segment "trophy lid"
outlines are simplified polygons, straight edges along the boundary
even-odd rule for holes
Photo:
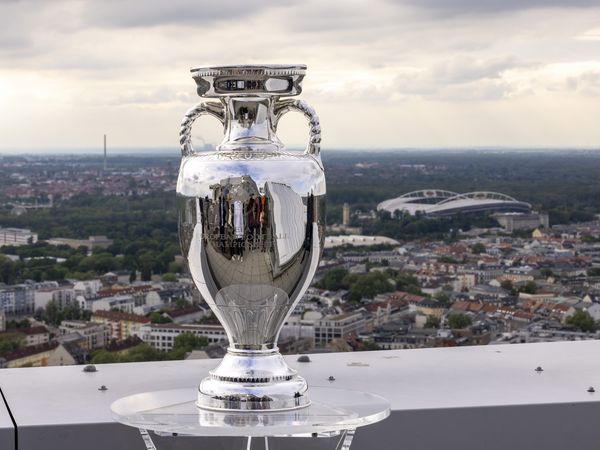
[[[192,76],[196,82],[198,95],[205,97],[240,96],[294,96],[301,93],[301,83],[306,71],[306,65],[244,65],[201,67],[191,68]]]

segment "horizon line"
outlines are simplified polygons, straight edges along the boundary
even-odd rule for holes
[[[449,146],[445,147],[441,146],[437,147],[373,147],[369,148],[351,147],[335,147],[325,148],[326,152],[332,151],[337,152],[341,151],[358,152],[378,152],[437,151],[441,152],[448,151],[504,151],[508,152],[513,151],[600,151],[600,146],[558,146],[554,147],[546,146],[491,146]],[[23,149],[0,149],[0,156],[31,155],[37,155],[41,154],[50,155],[78,154],[87,155],[97,154],[102,157],[104,153],[104,147],[86,147],[80,148],[73,147],[69,148]],[[167,147],[116,147],[108,150],[108,155],[115,154],[136,154],[144,152],[159,153],[174,153],[179,154],[179,148],[175,147],[171,148]],[[304,148],[291,147],[286,150],[303,152]],[[202,154],[213,150],[200,150],[196,152]]]

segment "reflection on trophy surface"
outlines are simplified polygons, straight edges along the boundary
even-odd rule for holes
[[[180,199],[180,242],[195,284],[227,332],[230,344],[227,354],[219,366],[199,385],[198,406],[207,409],[244,410],[271,410],[300,408],[309,405],[306,382],[287,365],[277,350],[277,339],[284,322],[308,287],[317,268],[324,241],[325,179],[320,156],[320,126],[314,110],[303,101],[280,98],[299,94],[306,66],[232,66],[191,70],[201,96],[218,98],[220,102],[201,103],[187,112],[181,127],[182,158],[177,188]],[[305,152],[288,152],[275,134],[280,117],[290,111],[300,111],[309,121],[309,144]],[[191,146],[190,133],[192,122],[201,115],[212,115],[224,125],[224,139],[214,152],[195,152]]]

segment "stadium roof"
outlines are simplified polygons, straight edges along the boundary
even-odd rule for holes
[[[531,205],[504,194],[494,192],[480,191],[461,194],[449,191],[434,189],[429,189],[410,192],[399,197],[381,202],[377,207],[378,210],[386,210],[393,214],[396,210],[400,210],[412,215],[420,213],[429,216],[439,217],[448,216],[460,213],[492,211],[531,212]]]

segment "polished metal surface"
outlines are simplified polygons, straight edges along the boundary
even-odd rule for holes
[[[197,94],[203,97],[212,97],[235,96],[242,94],[268,94],[280,96],[300,95],[301,91],[301,83],[306,72],[306,65],[242,65],[240,66],[232,66],[200,67],[191,69],[192,75],[197,85]]]
[[[309,404],[306,382],[287,366],[277,351],[277,337],[285,320],[308,287],[317,268],[324,242],[325,178],[320,156],[321,131],[318,117],[313,108],[302,100],[280,99],[282,95],[295,95],[301,91],[300,85],[306,66],[229,66],[192,70],[201,95],[220,98],[220,102],[202,103],[190,109],[183,119],[180,132],[182,157],[177,187],[180,203],[179,232],[182,249],[195,284],[227,332],[231,349],[222,364],[200,383],[198,406],[214,409],[280,409],[304,407]],[[291,111],[301,112],[309,122],[308,146],[304,152],[288,152],[275,133],[281,116]],[[201,115],[215,116],[224,126],[224,138],[214,151],[198,153],[193,149],[190,135],[192,124]]]

